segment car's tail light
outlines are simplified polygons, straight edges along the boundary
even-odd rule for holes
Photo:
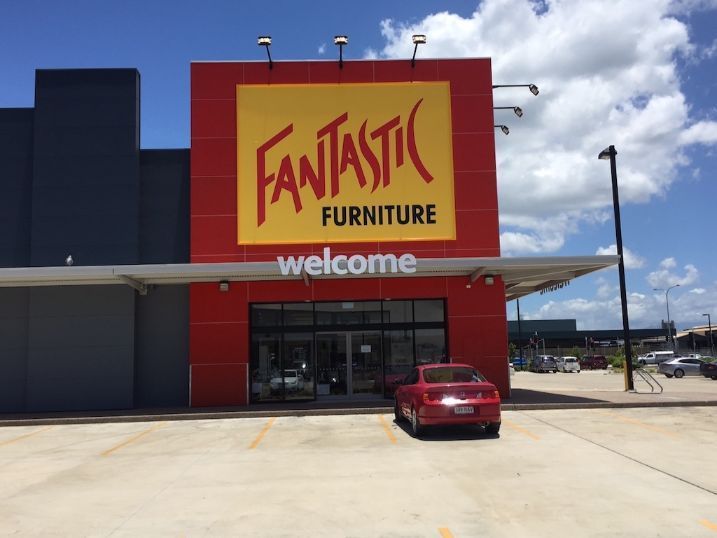
[[[444,398],[444,394],[442,393],[428,392],[423,394],[423,403],[441,403]]]
[[[499,391],[495,390],[491,390],[493,391],[484,391],[478,394],[479,398],[486,399],[499,399],[500,397]]]

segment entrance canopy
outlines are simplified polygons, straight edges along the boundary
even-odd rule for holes
[[[295,280],[302,280],[308,285],[309,279],[396,278],[465,276],[467,285],[481,278],[500,276],[505,284],[506,301],[513,300],[537,291],[616,264],[619,256],[602,256],[561,257],[435,258],[417,258],[415,273],[390,273],[307,276],[305,272],[298,276],[281,274],[279,265],[276,261],[236,263],[157,264],[135,265],[0,268],[0,287],[17,287],[118,284],[131,286],[142,294],[146,294],[150,285],[185,284],[196,282]]]

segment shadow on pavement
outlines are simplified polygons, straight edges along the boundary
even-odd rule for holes
[[[500,434],[486,434],[483,427],[471,425],[462,425],[460,426],[433,426],[425,427],[421,436],[417,438],[420,441],[432,442],[441,441],[483,440],[488,440],[499,439]],[[411,425],[408,420],[404,420],[397,422],[394,419],[394,423],[409,437],[414,437],[412,431]]]
[[[542,391],[515,388],[511,390],[511,398],[502,399],[503,404],[513,404],[517,405],[530,404],[550,404],[571,403],[575,404],[580,403],[600,403],[610,401],[605,399],[591,398]]]

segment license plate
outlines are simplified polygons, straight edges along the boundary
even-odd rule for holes
[[[474,412],[474,407],[470,406],[457,406],[455,407],[454,408],[454,413],[463,415],[464,414],[473,414]]]

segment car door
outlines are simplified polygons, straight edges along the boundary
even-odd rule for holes
[[[409,417],[413,397],[415,390],[415,386],[418,380],[418,369],[414,368],[406,377],[403,383],[396,392],[399,409],[404,416]]]
[[[685,368],[685,375],[696,376],[700,375],[700,370],[699,366],[702,361],[700,359],[690,358],[683,361]]]

